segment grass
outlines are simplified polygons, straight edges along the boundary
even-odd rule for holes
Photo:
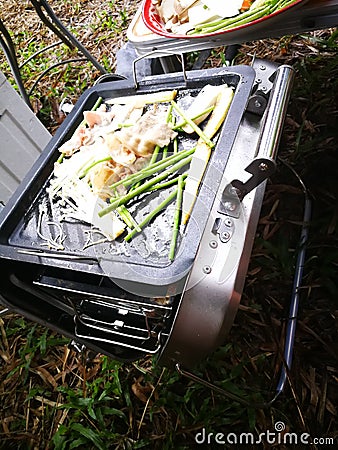
[[[70,49],[64,43],[47,50],[47,45],[58,42],[58,38],[38,22],[38,16],[32,13],[32,7],[23,2],[16,6],[15,12],[11,8],[11,1],[7,0],[4,6],[5,12],[2,17],[5,24],[11,23],[9,30],[15,45],[19,65],[22,66],[21,73],[26,89],[29,94],[34,111],[43,123],[54,133],[64,116],[58,114],[58,106],[65,97],[74,102],[81,94],[83,90],[91,86],[100,74],[88,61],[75,61],[84,57],[75,49]],[[97,0],[89,2],[63,0],[62,2],[49,2],[53,9],[63,22],[82,43],[85,35],[87,49],[96,56],[107,71],[114,72],[115,62],[115,54],[122,45],[125,31],[131,20],[136,7],[136,2],[127,3],[123,0],[110,1],[103,4]],[[7,63],[1,52],[0,69],[10,80],[15,85]],[[72,19],[80,15],[81,19],[76,22]],[[42,52],[32,58],[37,50]],[[73,62],[67,63],[68,59]]]
[[[288,166],[294,169],[304,181],[313,199],[313,213],[302,290],[293,366],[285,391],[270,408],[260,409],[244,406],[183,377],[176,372],[158,366],[154,358],[146,358],[137,362],[124,364],[86,350],[80,355],[69,346],[69,340],[16,314],[10,313],[0,318],[0,448],[9,449],[53,448],[58,449],[86,448],[91,449],[177,449],[214,448],[195,444],[195,435],[205,429],[210,433],[259,433],[273,430],[276,421],[283,421],[290,432],[308,432],[314,437],[337,437],[337,271],[338,251],[336,226],[337,216],[337,82],[338,78],[337,33],[332,30],[304,36],[288,36],[280,40],[268,40],[244,44],[235,62],[248,63],[250,54],[294,65],[297,73],[279,152],[282,161],[267,188],[240,308],[227,342],[196,368],[194,373],[249,400],[254,405],[272,398],[279,373],[282,346],[302,217],[303,197],[298,180]],[[40,82],[34,94],[37,111],[52,131],[58,126],[55,110],[64,95],[75,99],[98,75],[91,65],[82,63],[75,66],[58,67]],[[111,33],[126,27],[124,14],[109,15],[116,3],[108,2],[88,14],[93,25],[88,43],[94,52],[101,48],[98,56],[106,67],[115,67],[110,54],[104,49]],[[62,45],[39,58],[23,70],[25,82],[29,87],[52,60],[74,55]],[[32,30],[12,34],[16,41],[21,62],[44,45],[32,39]],[[91,3],[62,1],[59,6],[62,13],[77,14]],[[225,48],[214,51],[207,64],[214,66],[224,63]],[[0,69],[9,74],[5,61],[0,59]],[[113,20],[119,21],[114,30]]]

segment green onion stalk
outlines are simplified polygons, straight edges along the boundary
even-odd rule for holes
[[[130,191],[126,194],[120,197],[111,199],[111,204],[105,208],[98,212],[99,216],[101,217],[116,209],[118,207],[125,204],[131,200],[135,197],[147,191],[151,187],[156,184],[161,182],[165,179],[171,174],[176,172],[186,165],[190,163],[192,158],[192,154],[183,159],[178,162],[156,176],[150,179],[140,186]]]
[[[119,214],[121,218],[130,229],[134,229],[139,232],[141,232],[142,231],[138,223],[137,223],[128,209],[125,205],[121,205],[120,207],[116,208],[116,209]]]
[[[164,200],[150,213],[144,218],[142,222],[139,223],[139,227],[142,229],[143,228],[160,213],[163,209],[167,207],[171,201],[175,198],[178,192],[178,189],[176,189]],[[125,236],[125,241],[129,241],[139,232],[135,229],[134,229]]]
[[[126,177],[120,180],[109,186],[110,189],[114,189],[120,185],[127,187],[136,183],[157,173],[181,160],[195,152],[195,148],[190,149],[184,150],[176,154],[170,156],[166,158],[155,163],[151,164],[137,172]]]
[[[181,212],[183,196],[183,192],[185,183],[183,174],[178,177],[178,183],[176,203],[175,211],[174,216],[174,222],[172,236],[169,253],[169,258],[171,261],[174,259],[175,255],[178,235],[181,222]]]
[[[267,0],[263,3],[259,3],[257,7],[255,7],[255,2],[250,9],[234,17],[221,19],[207,23],[198,24],[188,35],[213,33],[219,31],[223,31],[248,24],[253,21],[264,17],[274,13],[281,9],[291,5],[298,0]]]
[[[99,164],[103,162],[109,161],[113,158],[110,156],[108,156],[106,157],[93,162],[89,166],[85,168],[81,174],[79,176],[80,179],[84,178],[92,168]]]
[[[178,106],[176,102],[172,101],[171,104],[172,102],[173,107],[186,123],[190,125],[191,127],[206,144],[211,148],[215,146],[214,142],[208,138],[198,125],[196,125],[194,121],[188,117],[182,109]]]

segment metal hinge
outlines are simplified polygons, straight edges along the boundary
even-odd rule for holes
[[[275,77],[275,74],[278,67],[278,64],[269,61],[253,58],[251,65],[255,70],[256,74],[251,96],[249,98],[247,107],[247,111],[257,115],[262,116],[268,104],[269,96],[273,86]]]

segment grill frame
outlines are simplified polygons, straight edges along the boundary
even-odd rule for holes
[[[159,363],[170,366],[179,363],[191,367],[222,343],[233,322],[240,299],[264,190],[264,183],[243,199],[239,220],[245,222],[240,237],[240,253],[233,268],[221,284],[212,277],[204,277],[199,287],[191,283],[195,272],[199,273],[206,267],[205,260],[210,253],[210,237],[220,239],[219,232],[213,232],[208,221],[212,223],[215,214],[219,216],[218,203],[227,180],[223,177],[217,178],[221,171],[215,164],[208,166],[214,185],[214,201],[203,230],[202,241],[188,277],[182,277],[182,292],[166,290],[168,301],[167,305],[159,305],[155,298],[138,297],[117,285],[113,287],[120,293],[114,297],[112,285],[106,286],[107,278],[104,274],[93,271],[93,263],[88,261],[64,261],[60,265],[58,259],[49,258],[17,253],[14,248],[6,245],[6,234],[1,236],[0,255],[0,266],[4,275],[4,294],[0,298],[1,303],[33,320],[59,332],[94,350],[124,361],[131,361],[149,354],[159,355]],[[245,109],[250,97],[246,97],[245,104],[238,113],[240,117],[237,128],[232,130],[235,136],[234,142],[231,146],[230,164],[226,160],[226,176],[231,178],[241,172],[251,160],[257,156],[265,129],[271,124],[265,122],[268,114],[261,116]],[[38,176],[33,170],[33,175],[29,174],[18,191],[0,215],[0,233],[5,229],[13,218],[17,204],[25,195],[32,201],[35,196],[27,184],[34,183]],[[99,314],[86,315],[84,306],[93,307],[92,298],[100,302],[108,302],[105,306],[112,308],[111,321],[117,320],[117,333],[113,325],[107,329],[107,321],[103,324]],[[129,331],[130,327],[140,330],[139,323],[133,315],[132,303],[137,304],[143,316],[142,330],[148,331],[153,340],[141,339],[137,336],[121,336],[124,330]],[[55,157],[56,142],[61,143],[67,134],[70,118],[56,135],[41,161],[37,161],[37,168],[47,171],[42,161]],[[273,148],[277,147],[291,84],[287,81],[282,99],[283,107],[278,111],[280,115],[273,139]],[[219,244],[217,254],[212,256],[213,264],[222,264],[222,253],[234,242],[232,238]],[[268,69],[267,84],[273,88],[276,66]],[[125,307],[128,317],[124,322],[118,310]],[[248,142],[253,145],[250,153],[242,150]],[[164,293],[152,286],[153,297]],[[79,315],[82,320],[81,325],[85,327],[85,333],[79,330],[78,323]],[[254,72],[257,78],[257,70],[241,66],[241,70]],[[207,290],[211,289],[211,304],[206,301]],[[250,131],[243,142],[241,129]],[[236,70],[236,68],[221,68],[222,73]],[[138,85],[149,85],[154,76]],[[74,299],[64,299],[68,291]],[[82,112],[81,102],[74,108]],[[96,327],[96,335],[87,331]],[[211,69],[197,72],[209,74]],[[180,76],[173,74],[170,81]],[[292,77],[286,68],[288,80]],[[240,226],[234,228],[234,237]],[[270,98],[278,97],[279,92]],[[256,80],[255,88],[259,87]],[[85,277],[86,283],[80,277]],[[134,86],[131,92],[135,93]]]

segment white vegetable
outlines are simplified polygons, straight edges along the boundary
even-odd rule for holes
[[[86,179],[79,179],[79,176],[86,167],[102,158],[109,156],[109,153],[98,145],[92,145],[87,147],[83,147],[79,152],[64,160],[61,164],[56,163],[54,170],[54,177],[51,181],[48,190],[51,200],[61,198],[61,202],[58,203],[60,212],[67,217],[88,223],[99,229],[108,239],[113,240],[124,232],[125,226],[113,212],[101,218],[98,216],[98,212],[107,204],[93,192],[88,184]]]
[[[135,108],[139,108],[148,104],[169,102],[175,99],[177,93],[176,89],[171,91],[167,91],[136,95],[131,96],[119,97],[113,98],[106,101],[107,104],[121,104],[123,105],[128,104],[128,105],[132,104]]]
[[[200,113],[204,111],[210,107],[215,105],[218,96],[220,92],[221,88],[220,86],[206,85],[202,89],[186,111],[185,110],[186,115],[190,118],[194,117]],[[200,124],[207,116],[207,114],[201,116],[194,120],[195,124]],[[183,130],[187,133],[192,133],[194,131],[190,125],[184,125]]]
[[[262,6],[266,3],[267,3],[267,0],[255,0],[252,4],[250,8],[250,10],[253,10],[258,8]]]
[[[182,211],[183,211],[182,220],[184,224],[188,222],[198,191],[199,187],[209,160],[211,152],[211,148],[203,141],[199,138],[189,169],[183,196]],[[234,94],[233,89],[225,85],[222,85],[218,95],[215,107],[210,118],[203,131],[206,136],[211,139],[219,129],[223,123],[230,107]]]
[[[84,181],[76,177],[69,177],[58,192],[58,195],[67,200],[68,207],[65,211],[66,218],[72,218],[90,224],[101,231],[109,240],[113,240],[123,233],[126,225],[112,212],[102,217],[99,217],[98,212],[106,206],[106,203],[93,193],[88,184]]]
[[[209,22],[219,19],[224,18],[236,16],[239,12],[243,2],[242,0],[221,1],[217,0],[199,0],[197,3],[190,7],[188,11],[189,21],[190,25],[194,26],[200,23]]]

